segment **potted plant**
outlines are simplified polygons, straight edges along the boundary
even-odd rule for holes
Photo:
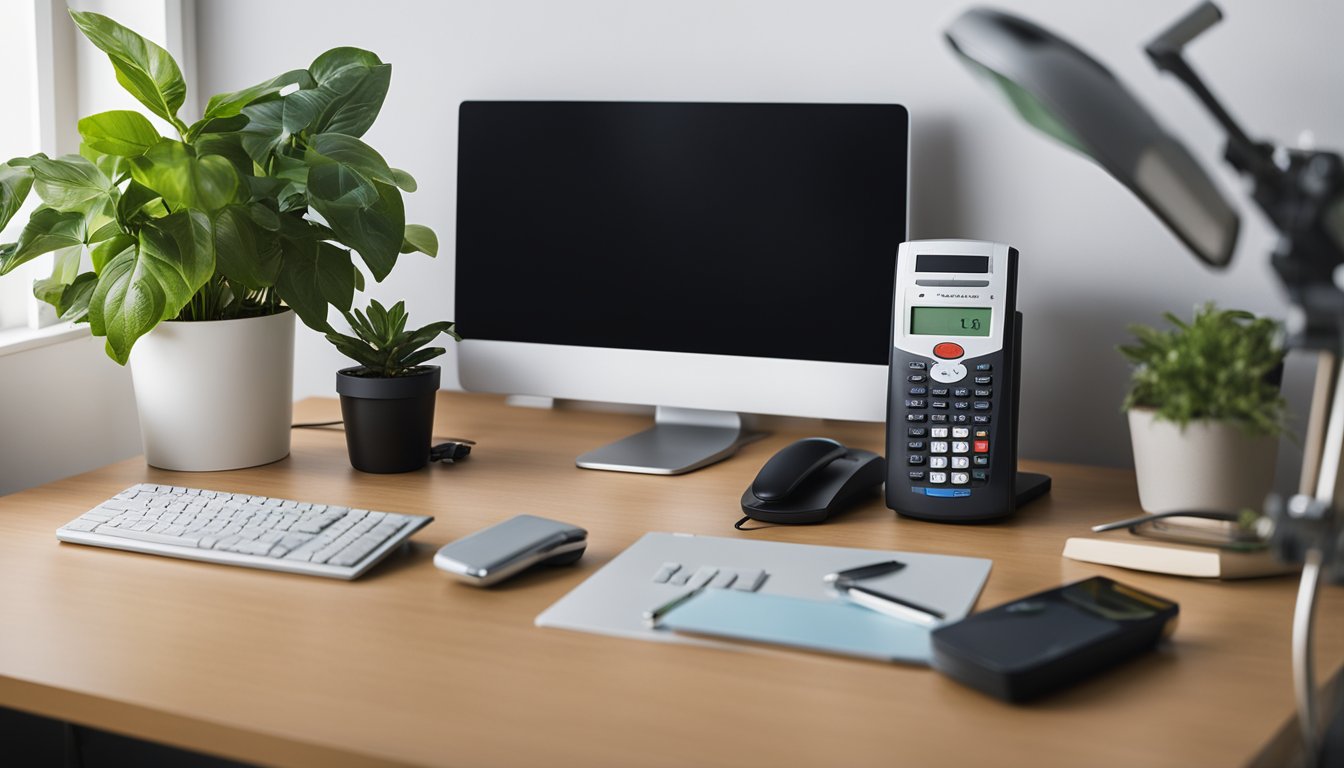
[[[337,372],[337,380],[349,456],[355,469],[373,473],[396,473],[416,470],[428,464],[435,402],[440,382],[440,367],[423,364],[445,353],[443,347],[425,347],[443,332],[460,341],[452,321],[438,321],[415,330],[406,330],[408,316],[401,301],[389,309],[372,299],[366,314],[357,309],[345,314],[355,337],[333,332],[326,335],[338,351],[360,364]]]
[[[41,198],[15,243],[0,245],[0,276],[43,254],[55,253],[53,275],[34,284],[35,296],[53,305],[64,319],[88,324],[94,335],[105,337],[108,356],[132,369],[147,461],[157,467],[182,470],[228,469],[276,461],[289,453],[294,314],[310,327],[328,334],[328,306],[349,311],[355,290],[365,283],[353,253],[379,282],[392,270],[400,252],[437,253],[437,237],[426,227],[406,224],[401,193],[415,191],[415,181],[360,140],[381,109],[392,71],[373,52],[337,47],[319,56],[307,69],[296,69],[251,87],[210,98],[200,119],[189,124],[178,115],[187,91],[177,64],[165,50],[103,15],[71,11],[79,30],[111,59],[118,80],[147,110],[170,125],[175,135],[166,138],[139,112],[115,109],[80,119],[81,154],[52,158],[39,154],[0,164],[0,230],[13,218],[31,190]]]
[[[1237,512],[1247,508],[1259,512],[1272,485],[1278,439],[1285,429],[1287,405],[1279,390],[1284,354],[1280,324],[1244,311],[1220,310],[1210,303],[1197,308],[1189,324],[1168,312],[1163,316],[1175,328],[1165,331],[1139,325],[1130,326],[1137,342],[1118,349],[1135,367],[1124,407],[1128,412],[1141,507],[1150,513],[1193,510]]]

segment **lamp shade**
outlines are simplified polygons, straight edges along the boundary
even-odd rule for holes
[[[1186,147],[1170,135],[1107,68],[1069,42],[1025,19],[999,11],[977,7],[960,15],[946,31],[946,38],[961,60],[1000,90],[1028,123],[1093,160],[1140,198],[1192,252],[1211,266],[1224,267],[1231,259],[1239,228],[1238,215]]]

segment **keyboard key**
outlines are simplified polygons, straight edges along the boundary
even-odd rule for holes
[[[989,363],[980,363],[975,365],[975,371],[992,371],[992,365]]]
[[[935,439],[942,438],[946,439],[949,435],[949,429],[946,427],[933,427],[930,432],[930,436]]]
[[[978,454],[988,453],[989,449],[989,440],[976,440],[974,443],[974,452]]]
[[[930,423],[947,423],[948,419],[948,415],[940,413],[930,414]]]
[[[962,427],[952,428],[951,436],[954,438],[964,439],[969,437],[969,429]]]
[[[969,483],[969,475],[965,472],[951,472],[951,484],[963,485]]]
[[[969,457],[965,456],[953,456],[951,459],[951,469],[965,469],[969,467]]]
[[[715,589],[726,589],[732,586],[737,578],[737,573],[730,570],[720,570],[708,583],[708,588]]]
[[[987,375],[982,376],[975,376],[973,380],[975,385],[990,385],[992,382],[992,377]]]
[[[908,437],[915,438],[921,438],[926,436],[927,432],[927,428],[921,427],[909,427],[907,430]]]
[[[953,454],[964,454],[969,452],[970,448],[969,443],[965,441],[953,441],[951,448]]]
[[[931,456],[928,465],[930,469],[946,469],[948,466],[948,457],[944,456]]]
[[[929,484],[942,484],[947,482],[947,474],[944,472],[930,472],[928,480]]]
[[[666,583],[675,573],[681,569],[681,564],[672,562],[665,562],[655,574],[653,580],[654,583]]]
[[[736,571],[736,579],[732,585],[732,589],[740,591],[746,591],[753,592],[759,589],[765,580],[767,575],[763,570],[755,569],[742,570],[740,569]]]
[[[696,589],[709,583],[718,574],[718,569],[710,566],[700,566],[686,583],[686,586],[691,589]]]
[[[929,448],[930,452],[934,454],[947,454],[949,447],[948,442],[944,441],[930,441]]]

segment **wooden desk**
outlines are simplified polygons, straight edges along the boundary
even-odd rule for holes
[[[1054,493],[1001,526],[946,526],[898,519],[876,500],[828,525],[734,532],[740,493],[772,452],[805,433],[824,433],[856,446],[882,451],[880,425],[804,423],[745,448],[739,457],[689,475],[668,478],[575,469],[575,455],[643,427],[638,416],[510,408],[494,397],[443,393],[436,432],[480,441],[469,461],[391,477],[353,472],[339,431],[298,431],[290,458],[267,467],[217,474],[184,474],[149,469],[139,458],[0,499],[0,705],[238,759],[277,764],[582,765],[1237,765],[1253,757],[1286,727],[1292,712],[1289,639],[1295,579],[1218,583],[1127,572],[1064,560],[1059,556],[1065,537],[1138,510],[1130,471],[1026,462],[1054,476]],[[977,556],[995,561],[981,607],[1101,572],[1180,602],[1182,615],[1173,643],[1133,664],[1031,706],[1006,706],[923,669],[788,652],[747,653],[649,643],[533,627],[534,617],[649,529]],[[411,548],[355,583],[272,573],[57,543],[54,529],[125,487],[142,480],[435,515]],[[523,511],[550,516],[589,528],[590,548],[578,566],[530,575],[490,591],[459,585],[431,566],[432,554],[443,543]],[[1322,595],[1319,646],[1323,669],[1335,671],[1344,657],[1344,590],[1330,588]],[[333,417],[334,400],[301,402],[295,419]]]

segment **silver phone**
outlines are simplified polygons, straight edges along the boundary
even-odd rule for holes
[[[542,564],[563,565],[575,562],[581,557],[586,547],[587,530],[547,518],[523,514],[476,532],[442,547],[434,557],[435,566],[473,585],[486,586],[500,582],[533,566]]]

